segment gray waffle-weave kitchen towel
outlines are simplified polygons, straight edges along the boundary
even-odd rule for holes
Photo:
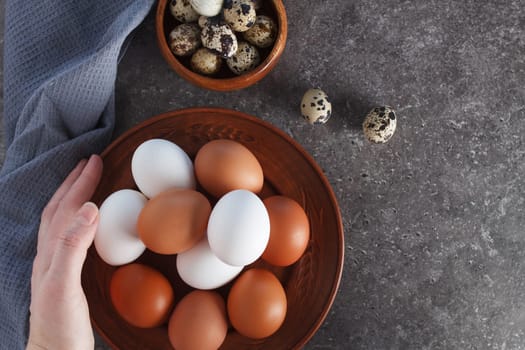
[[[95,0],[89,1],[67,0],[7,0],[5,12],[4,58],[4,116],[6,156],[0,175],[0,348],[12,350],[25,348],[28,326],[28,310],[30,299],[30,278],[41,211],[63,179],[80,159],[101,151],[110,141],[114,124],[114,90],[118,60],[125,40],[133,29],[139,25],[151,8],[153,0]]]

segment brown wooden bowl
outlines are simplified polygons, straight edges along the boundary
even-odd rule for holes
[[[190,57],[177,57],[171,51],[168,44],[168,36],[170,32],[178,23],[169,12],[168,4],[171,0],[159,0],[157,8],[156,19],[156,27],[157,39],[159,47],[163,56],[168,63],[181,77],[194,84],[203,88],[220,91],[228,91],[240,89],[253,85],[267,75],[276,65],[285,48],[287,36],[287,18],[284,3],[280,0],[264,0],[263,8],[260,13],[265,14],[273,18],[276,22],[278,26],[278,34],[275,43],[269,48],[259,50],[261,55],[262,60],[259,66],[253,70],[245,74],[238,76],[233,73],[224,65],[219,73],[214,76],[208,76],[202,75],[191,70],[189,61]]]
[[[297,349],[303,347],[317,330],[327,315],[337,292],[343,268],[344,238],[341,216],[335,196],[321,169],[300,145],[279,129],[255,117],[231,110],[214,108],[192,108],[166,113],[150,119],[130,130],[113,142],[102,154],[104,169],[102,179],[93,197],[94,202],[100,205],[107,196],[120,189],[137,189],[131,174],[131,158],[134,151],[142,142],[152,138],[163,138],[174,142],[184,149],[192,159],[201,146],[213,139],[230,139],[240,142],[250,149],[261,163],[265,177],[264,187],[259,196],[263,199],[273,194],[281,194],[296,200],[305,210],[310,222],[311,236],[307,249],[299,261],[288,267],[273,267],[259,259],[247,269],[254,266],[266,268],[275,273],[282,283],[287,295],[288,309],[285,321],[279,330],[270,337],[260,340],[249,339],[230,329],[221,349]],[[171,349],[167,333],[167,326],[148,329],[135,328],[123,320],[114,309],[109,294],[109,282],[115,268],[103,262],[93,247],[89,249],[82,276],[82,283],[87,297],[93,325],[103,338],[115,349]],[[177,302],[192,289],[183,283],[176,271],[175,256],[158,255],[147,250],[137,261],[155,268],[164,274],[172,282]],[[218,289],[225,297],[232,283]]]

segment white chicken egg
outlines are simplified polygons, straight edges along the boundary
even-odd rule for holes
[[[94,244],[98,255],[107,263],[114,266],[126,264],[135,260],[144,252],[145,246],[139,237],[136,228],[136,223],[140,212],[148,200],[142,193],[134,190],[125,189],[113,193],[105,199],[100,208],[99,213],[99,222],[96,234],[95,233]]]
[[[161,139],[151,139],[141,144],[134,152],[131,163],[132,176],[136,184],[142,193],[151,198],[164,191],[173,187],[189,189],[195,189],[196,183],[192,161],[182,148],[167,140]]]
[[[244,266],[232,266],[225,263],[218,258],[211,250],[207,239],[205,237],[191,249],[177,255],[176,265],[178,273],[184,282],[190,286],[198,289],[207,290],[221,287],[235,278],[242,270]]]
[[[259,258],[264,251],[269,241],[270,227],[269,215],[263,203],[258,196],[247,190],[234,190],[221,197],[212,210],[208,223],[208,240],[211,249],[218,258],[227,264],[237,266],[242,266],[250,264]]]

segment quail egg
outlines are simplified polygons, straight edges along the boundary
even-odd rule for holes
[[[209,17],[201,15],[198,19],[197,23],[201,29],[208,25],[209,22],[208,21]]]
[[[244,32],[251,28],[254,24],[256,19],[256,13],[253,4],[251,0],[225,0],[223,5],[224,9],[223,12],[224,19],[231,27],[235,31],[240,32]]]
[[[384,106],[380,107],[377,107],[371,110],[366,117],[363,123],[363,130],[366,137],[370,142],[377,143],[385,143],[392,137],[395,131],[397,122],[395,112],[393,108],[389,106]]]
[[[307,90],[302,99],[301,104],[301,113],[304,119],[308,121],[311,124],[322,124],[326,123],[331,116],[332,107],[329,101],[326,93],[320,89],[316,88]]]
[[[197,22],[198,22],[199,27],[202,29],[207,26],[210,25],[218,25],[225,24],[222,18],[222,16],[218,15],[216,16],[210,17],[204,16],[200,16]]]
[[[212,75],[218,73],[221,67],[222,63],[222,58],[208,49],[206,48],[199,48],[193,55],[190,62],[192,69],[197,72],[206,75]]]
[[[192,54],[201,46],[200,33],[200,29],[197,24],[193,23],[184,23],[179,25],[172,30],[169,35],[169,45],[171,50],[175,55],[180,56],[188,56]]]
[[[238,46],[237,38],[230,27],[226,24],[207,24],[202,30],[201,34],[201,38],[203,46],[211,50],[219,55],[224,58],[227,58],[232,56],[237,52]]]
[[[256,47],[246,42],[240,42],[238,45],[238,50],[232,57],[228,58],[226,62],[228,66],[233,73],[237,75],[241,75],[248,72],[252,70],[259,65],[260,61],[260,55]]]
[[[252,44],[258,47],[263,48],[269,47],[275,42],[277,34],[277,26],[273,20],[267,16],[261,15],[256,17],[255,23],[250,29],[243,33],[243,38]]]
[[[192,22],[198,20],[199,14],[195,11],[191,5],[189,0],[171,0],[169,6],[170,11],[173,16],[179,21],[183,23]]]
[[[252,3],[255,10],[257,10],[261,9],[263,1],[264,0],[251,0]]]

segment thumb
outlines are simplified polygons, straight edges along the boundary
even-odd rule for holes
[[[50,272],[63,279],[65,283],[75,283],[80,280],[82,267],[86,257],[87,250],[93,241],[97,226],[98,220],[98,209],[96,205],[90,202],[86,202],[77,212],[74,216],[68,228],[59,236],[59,240],[50,267]]]

